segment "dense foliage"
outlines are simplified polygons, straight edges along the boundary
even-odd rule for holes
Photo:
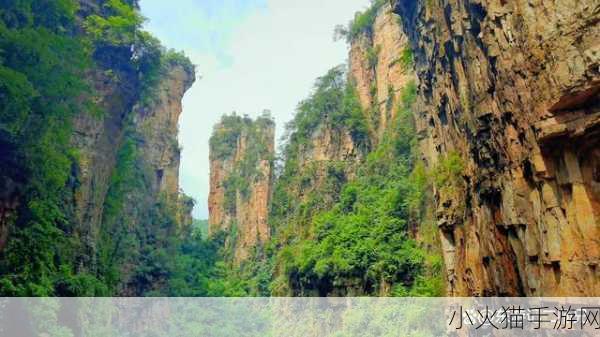
[[[377,294],[382,295],[441,295],[442,280],[438,276],[441,269],[441,259],[430,253],[412,238],[409,225],[411,221],[421,221],[418,209],[427,187],[427,179],[420,179],[413,160],[415,132],[410,108],[415,96],[414,83],[405,87],[394,127],[386,133],[385,138],[358,169],[357,178],[344,183],[340,193],[331,207],[313,213],[308,221],[304,221],[307,230],[303,236],[287,239],[274,259],[279,275],[273,286],[272,291],[302,295],[349,295]]]
[[[256,248],[253,258],[224,276],[246,294],[261,295],[329,296],[334,295],[441,296],[443,287],[441,254],[436,249],[436,230],[433,222],[428,220],[424,205],[433,179],[415,159],[416,143],[412,107],[417,92],[414,83],[407,84],[403,90],[394,121],[377,147],[369,152],[367,124],[351,83],[346,83],[343,68],[337,67],[318,79],[314,91],[309,98],[299,104],[295,118],[287,127],[287,141],[283,149],[283,166],[277,179],[271,205],[270,223],[273,229],[273,238],[268,244]],[[355,144],[363,147],[363,153],[369,153],[364,161],[356,163],[332,160],[323,162],[299,162],[299,155],[311,147],[311,136],[322,127],[343,131],[351,130]],[[417,240],[413,233],[418,229],[420,236]]]
[[[297,170],[297,156],[301,150],[306,150],[306,146],[311,146],[309,141],[312,134],[319,128],[330,128],[339,132],[349,132],[353,140],[362,150],[366,150],[370,147],[368,126],[360,105],[355,87],[347,79],[345,66],[337,66],[329,71],[323,76],[317,79],[313,92],[309,98],[299,103],[294,119],[286,125],[286,136],[288,140],[284,147],[283,153],[286,171],[285,176],[291,176]]]
[[[336,67],[318,79],[310,96],[298,105],[296,116],[287,127],[286,142],[271,204],[270,220],[274,238],[264,246],[256,247],[251,258],[237,268],[232,267],[227,236],[235,238],[235,223],[231,233],[219,233],[207,240],[205,223],[182,227],[179,218],[184,196],[177,200],[163,194],[158,201],[150,192],[155,173],[149,171],[139,153],[141,135],[131,128],[133,116],[121,116],[124,133],[119,145],[104,204],[101,228],[96,230],[75,226],[67,200],[75,199],[80,155],[71,144],[73,117],[83,112],[104,119],[89,74],[94,71],[135,92],[134,103],[142,107],[151,103],[166,66],[179,65],[192,72],[193,66],[183,54],[164,49],[156,38],[141,30],[143,19],[134,7],[121,0],[106,0],[99,12],[81,18],[75,0],[0,0],[0,188],[7,191],[16,190],[21,199],[8,227],[10,237],[0,254],[0,294],[26,296],[168,295],[173,296],[315,295],[441,295],[441,260],[438,252],[433,252],[435,228],[427,219],[424,208],[428,187],[455,188],[462,165],[456,154],[448,154],[430,174],[414,160],[415,133],[411,110],[415,95],[415,84],[405,86],[393,125],[375,148],[370,140],[371,121],[364,117],[354,84],[347,80],[345,67]],[[227,160],[232,156],[243,134],[247,139],[246,158],[237,163],[225,186],[225,207],[234,213],[236,198],[247,196],[250,179],[258,177],[257,162],[268,154],[263,132],[274,127],[272,119],[267,112],[254,121],[245,116],[225,115],[210,141],[212,159]],[[355,163],[339,160],[306,163],[300,156],[310,150],[315,133],[326,128],[337,138],[348,134],[359,153]],[[349,40],[371,32],[376,13],[385,2],[376,0],[368,10],[357,14],[345,33]],[[407,66],[413,62],[409,49],[398,60]],[[379,51],[374,47],[368,54],[370,64],[374,67]],[[421,237],[414,236],[417,227]]]
[[[101,287],[92,286],[93,277],[85,274],[76,275],[70,256],[77,243],[76,238],[64,235],[74,230],[65,217],[61,199],[64,195],[64,187],[70,174],[71,166],[77,155],[69,146],[71,120],[74,114],[89,107],[90,101],[81,99],[90,88],[83,75],[91,65],[90,50],[83,39],[75,37],[75,15],[77,8],[74,1],[65,0],[55,1],[18,0],[0,2],[0,115],[0,167],[2,185],[21,184],[24,197],[10,229],[11,237],[0,258],[0,292],[7,295],[53,295],[55,287],[63,287],[68,292],[84,289],[87,293],[95,294]]]
[[[117,86],[123,80],[133,93],[138,92],[139,101],[151,96],[165,65],[174,63],[188,68],[194,67],[182,54],[165,50],[155,38],[140,30],[143,19],[131,5],[121,0],[107,0],[98,12],[82,18],[77,0],[15,0],[0,2],[0,188],[10,192],[2,198],[11,197],[11,192],[19,197],[18,208],[5,229],[10,237],[0,254],[0,294],[5,295],[57,295],[70,296],[115,294],[124,280],[121,274],[124,261],[132,261],[130,256],[144,248],[157,247],[152,239],[142,242],[148,233],[139,234],[121,222],[128,191],[146,185],[145,177],[139,172],[135,137],[124,136],[106,200],[103,229],[98,242],[93,242],[90,229],[75,225],[69,203],[78,186],[77,173],[80,155],[71,144],[73,118],[76,114],[87,113],[94,118],[104,118],[89,76],[91,71],[102,71],[106,76],[112,75]],[[148,219],[158,226],[148,226],[148,231],[162,226],[168,229],[175,223],[169,206],[160,204]],[[166,243],[172,236],[170,231],[163,231],[161,240],[172,250],[182,250],[182,240]]]

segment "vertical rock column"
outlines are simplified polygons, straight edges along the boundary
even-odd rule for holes
[[[233,115],[223,117],[222,121],[215,126],[211,139],[210,154],[209,234],[213,236],[222,230],[227,233],[226,243],[232,250],[233,259],[238,263],[248,258],[253,248],[268,240],[270,236],[270,230],[268,226],[268,213],[272,187],[274,148],[274,138],[275,126],[270,117],[260,117],[255,120],[245,117]]]
[[[410,52],[408,40],[401,28],[399,16],[392,12],[390,5],[386,4],[379,9],[372,28],[368,31],[362,33],[351,42],[349,59],[350,67],[350,78],[356,86],[361,104],[369,122],[372,144],[377,144],[397,112],[397,104],[402,88],[416,77],[411,64],[407,64],[406,59]]]

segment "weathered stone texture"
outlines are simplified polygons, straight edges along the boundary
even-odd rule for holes
[[[94,114],[87,111],[83,111],[75,116],[73,123],[73,135],[71,139],[72,146],[76,149],[79,155],[78,162],[74,169],[71,183],[73,195],[72,203],[66,203],[66,208],[71,210],[70,216],[75,226],[76,235],[80,236],[86,251],[81,252],[81,265],[90,266],[94,264],[96,246],[104,209],[104,201],[110,185],[110,178],[116,163],[117,154],[122,142],[125,131],[126,119],[131,113],[138,99],[137,76],[128,63],[129,51],[121,48],[98,52],[96,56],[100,59],[98,69],[93,69],[89,75],[94,86],[97,102],[102,114]],[[115,53],[113,63],[109,65],[106,61],[109,53]],[[106,69],[110,69],[116,75],[112,76],[107,75]]]
[[[152,190],[156,193],[164,193],[169,199],[176,199],[179,195],[179,177],[180,149],[178,141],[179,118],[182,111],[182,99],[186,91],[190,88],[194,81],[194,74],[186,71],[183,66],[173,65],[166,70],[167,74],[159,85],[153,98],[154,103],[145,108],[137,109],[134,122],[139,133],[145,136],[140,146],[141,155],[144,160],[154,171],[155,180],[153,181]]]
[[[93,75],[100,106],[104,112],[102,116],[95,116],[86,111],[75,117],[74,124],[74,132],[72,143],[79,153],[78,165],[73,173],[73,205],[66,205],[72,212],[71,216],[78,234],[82,239],[86,250],[81,253],[81,265],[93,268],[96,247],[104,212],[104,204],[110,185],[110,180],[116,166],[117,154],[128,131],[138,134],[136,140],[138,159],[142,165],[157,176],[147,192],[139,190],[132,192],[142,195],[147,204],[141,205],[129,205],[137,208],[154,207],[162,194],[174,204],[179,204],[177,211],[181,226],[191,224],[190,214],[183,214],[183,212],[191,213],[190,201],[180,193],[178,174],[179,166],[178,121],[181,111],[181,101],[184,94],[194,81],[194,74],[186,71],[180,66],[170,66],[165,67],[165,76],[161,79],[152,103],[142,108],[138,103],[139,95],[135,74],[124,70],[118,76],[108,77],[100,70]],[[142,219],[135,219],[134,214],[123,214],[123,218],[131,216],[131,224],[136,224]]]
[[[229,232],[228,245],[232,246],[234,262],[239,263],[248,258],[253,248],[267,241],[271,237],[268,222],[269,204],[272,192],[275,125],[272,121],[252,121],[244,118],[243,125],[236,139],[233,151],[225,158],[220,158],[214,154],[214,150],[211,146],[210,163],[210,191],[208,203],[209,207],[209,236],[221,231]],[[247,184],[246,189],[242,190],[239,186],[235,186],[230,182],[233,177],[240,180],[242,184]],[[229,125],[219,124],[215,126],[215,132],[223,131]],[[233,200],[228,200],[228,193],[232,193]],[[256,146],[263,147],[260,151]]]
[[[408,39],[401,29],[399,16],[393,13],[389,5],[384,5],[377,14],[371,33],[365,32],[351,42],[349,59],[350,67],[350,78],[356,86],[361,104],[368,117],[372,142],[377,144],[397,112],[397,104],[401,90],[406,84],[415,78],[414,72],[410,66],[403,63],[402,54],[408,43]]]
[[[394,11],[401,15],[403,28],[415,52],[419,96],[417,118],[424,158],[432,167],[447,153],[456,152],[464,159],[460,188],[451,195],[441,190],[436,191],[437,214],[447,271],[448,294],[461,296],[480,295],[579,296],[600,295],[600,102],[600,3],[591,0],[579,1],[560,0],[552,1],[454,0],[426,1],[394,0]]]

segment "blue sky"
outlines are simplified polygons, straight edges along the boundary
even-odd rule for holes
[[[369,4],[368,0],[140,0],[142,14],[148,18],[146,28],[161,40],[167,47],[184,51],[197,66],[197,81],[183,99],[184,110],[180,122],[180,139],[183,149],[180,173],[182,189],[197,200],[194,216],[203,219],[208,218],[207,202],[209,186],[208,143],[213,125],[219,121],[221,114],[235,112],[255,116],[265,109],[271,110],[277,124],[279,137],[285,123],[292,118],[297,103],[309,94],[315,79],[332,67],[345,62],[347,58],[347,47],[343,41],[333,42],[334,25],[347,23],[353,16],[355,11],[363,9]]]

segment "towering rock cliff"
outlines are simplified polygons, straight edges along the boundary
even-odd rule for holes
[[[401,29],[399,16],[392,12],[391,6],[387,2],[375,8],[374,18],[372,26],[351,39],[349,59],[350,67],[350,77],[355,83],[363,110],[367,113],[370,124],[370,134],[374,144],[379,141],[394,119],[397,111],[397,106],[403,87],[416,78],[412,66],[412,56],[407,37]]]
[[[177,207],[176,213],[178,226],[183,227],[191,225],[191,209],[194,203],[181,192],[179,181],[179,173],[181,150],[178,140],[179,117],[182,111],[182,99],[186,91],[191,87],[195,80],[195,72],[191,64],[174,59],[164,61],[163,74],[152,97],[152,102],[147,106],[139,106],[134,109],[133,122],[134,128],[139,136],[138,143],[139,158],[146,164],[148,180],[151,182],[149,190],[153,200],[164,198],[167,203]]]
[[[347,71],[345,66],[337,66],[323,76],[317,79],[313,93],[298,105],[296,115],[292,121],[287,124],[286,142],[283,147],[282,160],[282,169],[277,178],[274,189],[274,199],[270,207],[270,224],[277,235],[277,240],[282,244],[302,238],[306,239],[310,232],[312,216],[330,208],[338,201],[342,188],[346,182],[355,177],[360,163],[364,158],[370,146],[370,140],[364,113],[361,109],[357,91],[347,80]],[[286,285],[285,290],[281,289],[278,295],[289,294],[298,289],[290,289]]]
[[[275,126],[269,114],[266,112],[255,120],[233,114],[223,117],[220,123],[215,126],[210,142],[210,184],[209,207],[209,235],[213,236],[220,231],[228,232],[226,243],[230,249],[232,259],[237,263],[247,258],[255,247],[267,241],[270,237],[270,230],[268,224],[268,211],[272,188],[274,157],[274,138]]]
[[[111,263],[117,266],[128,266],[120,271],[121,278],[118,292],[122,295],[136,296],[154,290],[159,292],[166,275],[154,276],[147,279],[140,280],[138,267],[146,264],[144,254],[150,254],[153,250],[170,247],[169,240],[187,235],[192,223],[191,212],[195,202],[180,191],[179,182],[180,149],[177,137],[179,117],[182,111],[181,100],[194,81],[194,69],[187,63],[167,59],[163,61],[160,79],[154,90],[150,101],[134,106],[123,129],[124,134],[116,155],[117,161],[111,171],[109,187],[102,206],[102,220],[95,241],[102,245],[96,254],[100,259],[99,268],[109,268]],[[139,247],[120,247],[122,241],[128,239],[138,243]],[[128,250],[134,254],[127,255]]]
[[[1,134],[2,154],[7,170],[2,170],[0,184],[7,187],[0,197],[0,282],[2,294],[33,295],[102,295],[119,294],[138,295],[160,287],[160,277],[146,277],[150,252],[166,247],[168,241],[190,225],[192,201],[179,191],[178,173],[180,152],[177,137],[182,96],[194,81],[194,68],[183,55],[164,49],[156,39],[140,29],[142,19],[137,10],[137,1],[107,1],[85,0],[77,3],[68,1],[57,7],[34,1],[24,1],[18,9],[11,3],[0,5],[1,28],[3,47],[17,54],[14,59],[27,61],[3,63],[2,69],[18,73],[35,89],[22,111],[30,112],[29,123],[17,124],[21,133]],[[3,131],[14,122],[15,111],[3,112],[0,127]],[[11,19],[24,10],[32,17],[22,22]],[[4,93],[16,80],[9,78],[0,89]],[[28,42],[39,34],[41,39],[37,45]],[[28,34],[20,34],[24,27]]]
[[[580,296],[599,295],[600,225],[600,110],[598,94],[600,90],[600,53],[598,41],[600,34],[600,4],[596,1],[420,1],[396,0],[393,9],[402,17],[402,24],[415,54],[419,97],[416,115],[424,158],[430,167],[437,167],[451,157],[460,158],[462,170],[436,187],[437,218],[443,245],[449,295],[469,296],[474,295]]]

